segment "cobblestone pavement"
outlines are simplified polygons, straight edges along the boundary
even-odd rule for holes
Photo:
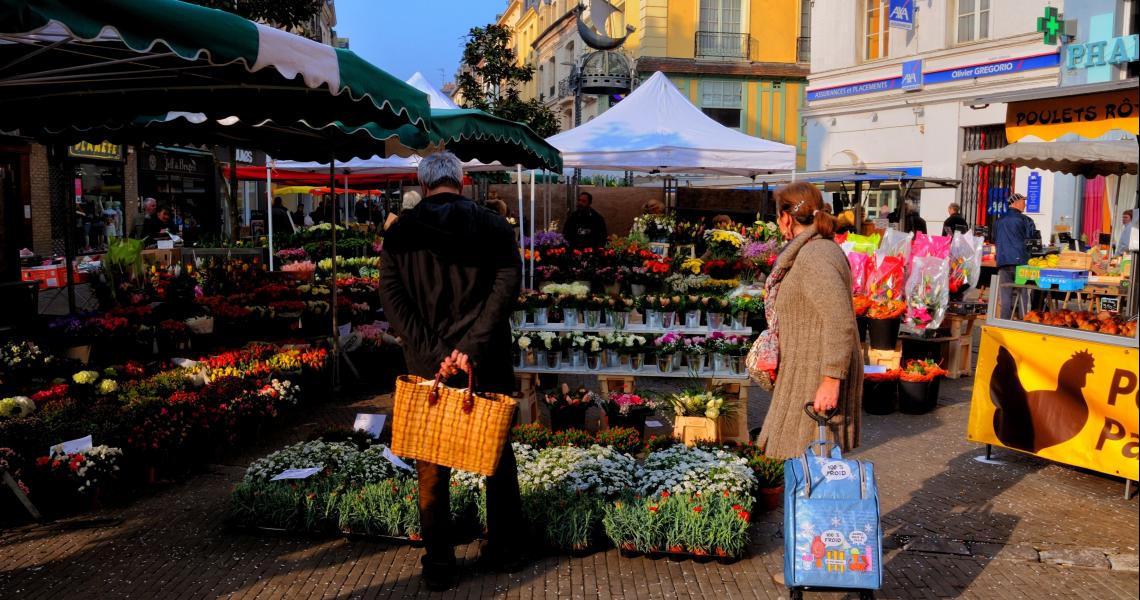
[[[1000,450],[993,456],[1003,464],[983,464],[975,460],[984,450],[964,439],[970,379],[944,382],[942,405],[928,416],[865,417],[863,446],[854,455],[876,462],[888,550],[883,598],[1137,598],[1137,499],[1124,500],[1120,481]],[[0,533],[0,597],[25,600],[64,598],[394,598],[429,594],[420,584],[417,548],[339,539],[265,535],[234,531],[225,524],[227,494],[251,459],[333,422],[348,424],[356,411],[384,409],[389,398],[324,405],[243,453],[184,482],[163,487],[125,507],[52,523],[26,526]],[[615,550],[583,557],[541,556],[524,572],[509,576],[479,572],[466,565],[462,585],[442,598],[782,598],[787,594],[770,577],[782,570],[781,514],[772,512],[757,518],[749,557],[731,565],[620,558]],[[749,402],[753,425],[760,421],[767,400],[759,394]],[[464,564],[473,562],[477,551],[474,545],[458,548]],[[808,594],[808,598],[843,598],[833,594]]]

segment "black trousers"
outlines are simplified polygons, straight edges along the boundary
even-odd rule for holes
[[[425,546],[424,563],[436,565],[453,565],[455,561],[453,531],[450,503],[450,486],[451,468],[418,460],[416,464],[419,481],[419,508],[421,523],[421,533]],[[495,473],[486,479],[486,501],[488,548],[492,553],[508,553],[520,547],[525,526],[521,516],[521,501],[515,457],[509,439],[503,449],[501,458]]]

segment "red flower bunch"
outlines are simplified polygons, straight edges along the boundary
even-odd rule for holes
[[[300,312],[304,310],[305,306],[304,301],[294,300],[280,300],[268,303],[270,308],[277,313],[289,313]]]
[[[37,392],[30,397],[35,404],[42,409],[46,405],[62,400],[66,398],[69,390],[68,384],[56,384],[44,390]]]
[[[160,322],[158,326],[159,333],[169,337],[181,337],[187,335],[189,332],[189,326],[184,322],[172,319],[168,319]]]
[[[113,336],[124,335],[128,334],[130,330],[130,322],[126,318],[107,315],[94,317],[88,320],[86,324],[88,329],[92,334]]]
[[[651,274],[665,275],[669,273],[671,269],[670,264],[657,259],[648,259],[642,264]]]

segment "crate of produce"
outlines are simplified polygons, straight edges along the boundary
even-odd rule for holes
[[[1061,269],[1041,269],[1037,284],[1040,288],[1055,289],[1062,291],[1081,291],[1087,284],[1089,275],[1088,271],[1081,270]]]
[[[1067,269],[1088,270],[1092,268],[1092,255],[1080,252],[1066,251],[1061,253],[1055,267]]]
[[[67,270],[66,265],[58,265],[27,267],[22,269],[22,281],[33,282],[38,282],[39,289],[56,288],[67,286]]]
[[[1037,266],[1025,265],[1016,266],[1014,282],[1017,284],[1023,285],[1029,282],[1036,282],[1040,274],[1041,268]]]

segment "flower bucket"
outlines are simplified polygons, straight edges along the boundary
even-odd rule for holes
[[[585,415],[588,408],[588,404],[581,404],[574,406],[565,406],[561,408],[550,410],[551,422],[551,430],[557,432],[572,429],[585,430]]]
[[[899,330],[901,323],[900,319],[895,318],[893,319],[870,319],[868,324],[869,342],[872,349],[881,350],[894,350],[897,346]]]
[[[638,297],[646,295],[646,286],[643,284],[631,284],[631,291],[632,295]]]
[[[607,428],[618,428],[618,427],[635,429],[643,439],[644,435],[646,416],[644,413],[635,413],[630,415],[610,414],[606,415]]]
[[[746,356],[727,356],[726,358],[730,374],[735,375],[742,375],[746,373]]]
[[[605,359],[606,368],[613,369],[621,369],[621,354],[615,350],[606,350],[605,353],[606,361]]]
[[[644,362],[644,353],[635,353],[629,355],[629,359],[630,369],[636,372],[641,370],[643,366]]]
[[[601,353],[588,353],[586,356],[586,365],[588,369],[592,370],[596,370],[600,369],[603,363]]]
[[[683,365],[683,360],[684,356],[682,353],[678,352],[673,354],[673,365],[675,369],[680,369]]]
[[[572,367],[581,368],[585,366],[586,362],[586,354],[584,350],[580,349],[572,349],[570,352],[570,363]]]
[[[525,310],[516,310],[511,313],[510,320],[511,327],[514,329],[520,329],[526,322],[526,316],[527,314]]]
[[[547,351],[546,356],[545,367],[549,369],[559,369],[561,366],[562,353],[558,351]]]
[[[704,373],[708,370],[708,356],[704,354],[686,354],[685,358],[690,374],[694,375]]]
[[[627,311],[607,311],[607,319],[611,327],[612,327],[616,330],[622,330],[626,328],[628,322],[629,312]]]
[[[741,312],[732,316],[731,325],[731,329],[738,331],[746,329],[748,320],[748,312]]]
[[[784,499],[784,487],[781,486],[773,488],[760,488],[758,496],[759,503],[762,509],[766,511],[772,511],[783,507]]]
[[[932,380],[915,382],[899,381],[899,392],[898,407],[900,412],[907,414],[925,414],[933,411],[937,404],[940,388],[941,377],[936,377]]]
[[[690,329],[696,329],[700,328],[701,320],[701,310],[690,310],[685,313],[685,328]]]
[[[567,308],[563,310],[563,325],[566,327],[577,327],[579,320],[579,310],[575,308]]]
[[[534,366],[539,367],[545,367],[548,360],[547,356],[548,352],[544,350],[536,350],[533,352],[534,360]]]
[[[714,353],[712,356],[712,370],[716,373],[722,373],[727,371],[727,358],[724,354],[718,353]]]
[[[856,317],[858,335],[860,343],[862,344],[866,343],[870,319],[866,316]]]
[[[885,415],[894,413],[898,409],[899,397],[899,384],[898,380],[882,381],[877,381],[864,379],[862,406],[866,413],[874,415]]]
[[[724,314],[720,313],[711,313],[711,312],[706,315],[708,329],[713,330],[721,330],[724,326]]]
[[[666,354],[664,355],[658,355],[657,361],[660,372],[665,373],[669,373],[673,372],[675,368],[675,364],[674,360],[675,354]]]
[[[660,313],[661,319],[661,327],[665,329],[669,329],[673,328],[676,317],[675,313],[671,311]]]
[[[645,326],[650,329],[658,329],[662,328],[661,312],[653,309],[647,309],[645,312]]]
[[[593,328],[597,328],[601,321],[601,311],[597,310],[586,310],[584,313],[584,319],[586,327]]]
[[[537,326],[544,326],[548,325],[548,308],[544,307],[534,309],[534,324]]]

